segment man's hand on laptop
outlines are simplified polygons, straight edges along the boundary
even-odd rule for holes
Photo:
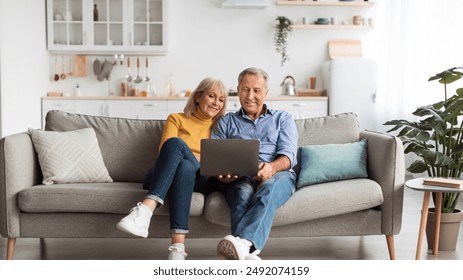
[[[262,182],[266,180],[271,178],[275,173],[271,164],[267,162],[260,162],[258,168],[259,169],[256,176],[253,177],[254,180]],[[237,175],[232,175],[228,174],[226,175],[220,175],[216,176],[217,179],[223,183],[231,183],[235,181],[235,180],[239,178]]]

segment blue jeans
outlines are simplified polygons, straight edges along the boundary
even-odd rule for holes
[[[146,175],[143,186],[148,192],[145,198],[155,200],[160,205],[164,204],[166,196],[169,195],[169,207],[170,225],[171,233],[188,233],[189,218],[192,194],[196,187],[199,191],[205,183],[206,178],[198,174],[199,170],[200,164],[189,148],[183,140],[179,138],[170,138],[163,144],[158,158],[153,168],[150,169]]]
[[[256,249],[262,250],[269,236],[276,210],[286,202],[295,191],[295,181],[296,177],[293,170],[278,172],[271,178],[259,184],[248,177],[243,177],[230,184],[225,190],[226,199],[231,212],[231,227],[232,235],[251,241]]]

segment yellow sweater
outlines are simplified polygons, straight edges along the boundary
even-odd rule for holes
[[[159,148],[160,149],[166,140],[172,137],[178,137],[185,141],[185,142],[193,153],[194,155],[199,156],[200,152],[200,140],[210,138],[212,123],[213,125],[213,120],[208,116],[204,115],[200,109],[196,109],[193,115],[189,118],[183,113],[173,113],[168,116],[165,126],[163,130],[163,133]]]

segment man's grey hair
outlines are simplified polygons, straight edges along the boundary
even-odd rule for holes
[[[265,81],[265,85],[268,89],[267,81],[268,83],[268,74],[263,70],[259,68],[253,67],[251,67],[244,70],[239,74],[238,79],[238,86],[241,82],[241,81],[245,75],[254,75],[262,77]]]

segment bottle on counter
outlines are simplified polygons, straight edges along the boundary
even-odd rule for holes
[[[148,97],[149,93],[149,83],[145,82],[143,82],[140,84],[140,88],[138,96],[143,97]]]
[[[98,21],[98,13],[97,4],[94,4],[93,15],[93,17],[94,21]]]
[[[158,96],[158,93],[157,88],[154,82],[152,82],[149,87],[149,96],[153,96],[152,97]]]
[[[132,83],[128,86],[130,87],[130,91],[129,96],[131,96],[135,97],[139,96],[140,91],[139,84],[133,83]]]
[[[175,96],[175,85],[173,75],[173,74],[171,71],[167,85],[167,94],[170,96]]]
[[[121,82],[121,96],[128,96],[128,92],[129,94],[128,89],[129,89],[128,82],[125,81],[125,78],[123,82]]]
[[[75,96],[81,96],[81,90],[79,85],[77,82],[75,90]]]

